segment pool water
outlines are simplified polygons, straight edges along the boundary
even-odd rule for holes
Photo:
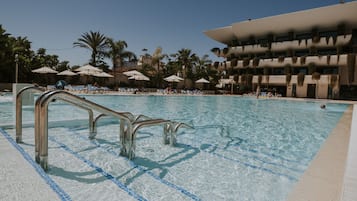
[[[305,101],[292,101],[272,99],[260,99],[231,96],[131,96],[89,95],[85,98],[115,110],[147,115],[153,117],[180,121],[192,125],[194,129],[178,129],[178,144],[174,147],[162,144],[162,127],[152,127],[139,130],[136,146],[136,157],[132,162],[119,155],[120,146],[119,139],[119,124],[115,121],[100,121],[96,139],[91,141],[88,138],[87,113],[72,106],[59,102],[51,103],[49,107],[49,170],[48,174],[69,196],[73,200],[115,200],[119,198],[126,200],[238,200],[276,201],[284,200],[317,152],[348,106],[347,104],[339,104],[327,103],[327,109],[320,109],[321,102]],[[23,129],[25,143],[20,145],[29,155],[34,156],[34,128],[30,126]],[[5,123],[13,121],[12,102],[2,101],[0,105],[0,119]],[[33,122],[33,106],[25,106],[23,112],[24,122]],[[9,127],[6,131],[13,137],[15,132]],[[60,120],[64,127],[52,122]]]

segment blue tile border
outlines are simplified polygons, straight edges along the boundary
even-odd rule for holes
[[[41,167],[33,160],[29,154],[25,152],[23,148],[16,143],[7,132],[5,132],[1,127],[0,129],[0,133],[10,142],[12,146],[16,148],[24,158],[35,170],[45,181],[50,187],[59,197],[62,201],[70,201],[72,200],[68,194],[60,187],[58,185],[55,181],[51,179]]]

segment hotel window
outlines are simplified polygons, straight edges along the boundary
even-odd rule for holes
[[[310,33],[303,33],[301,34],[297,34],[296,37],[297,40],[306,39],[311,39],[312,38],[312,34]]]
[[[272,68],[272,75],[284,75],[285,73],[284,72],[284,68]]]
[[[333,55],[337,54],[335,47],[334,49],[319,49],[318,52],[319,55]]]
[[[336,37],[338,35],[337,32],[338,31],[324,31],[319,33],[320,37]]]
[[[290,37],[287,35],[283,35],[285,36],[277,36],[276,38],[276,42],[280,42],[289,41]]]

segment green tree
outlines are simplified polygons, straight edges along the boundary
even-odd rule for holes
[[[42,48],[39,48],[37,51],[37,52],[33,57],[31,61],[31,69],[36,69],[42,67],[47,66],[52,68],[57,66],[59,62],[58,57],[57,55],[47,55],[46,53],[46,49]]]
[[[137,58],[135,54],[133,52],[125,50],[128,46],[126,42],[126,41],[121,40],[117,41],[115,41],[111,38],[107,38],[106,42],[109,49],[106,53],[105,56],[111,59],[112,61],[113,66],[113,70],[114,70],[119,67],[122,67],[125,60],[129,61],[132,60],[137,60]]]
[[[61,61],[63,62],[59,62],[57,66],[55,66],[55,70],[59,72],[63,71],[68,70],[70,69],[69,62],[70,61]]]
[[[99,64],[97,60],[101,58],[104,53],[105,55],[105,50],[107,47],[107,39],[104,35],[99,32],[95,32],[91,31],[89,33],[87,32],[81,35],[81,38],[78,38],[76,42],[72,43],[74,47],[79,47],[88,49],[92,51],[91,55],[90,64],[96,66]]]
[[[209,61],[209,56],[207,55],[202,56],[201,58],[197,58],[196,73],[195,71],[196,77],[196,78],[200,78],[203,77],[207,79],[208,77],[208,68],[207,70],[208,66],[213,62],[210,60]]]
[[[161,88],[162,80],[162,69],[159,67],[163,66],[162,61],[163,59],[167,57],[167,55],[162,53],[162,49],[160,46],[156,48],[152,56],[152,66],[157,66],[156,70],[157,72],[157,83],[159,88]]]
[[[14,70],[15,64],[14,66],[14,61],[15,59],[13,54],[12,56],[12,51],[10,47],[10,34],[6,33],[6,30],[2,28],[1,24],[0,27],[0,72],[1,70],[0,78],[0,82],[11,82],[14,80],[11,75],[14,75]]]
[[[182,66],[183,70],[183,77],[186,78],[191,78],[192,80],[193,75],[192,70],[196,63],[198,59],[199,58],[195,55],[197,54],[192,53],[190,49],[186,49],[184,48],[180,50],[179,50],[177,54],[176,55],[178,63]]]
[[[31,42],[26,38],[28,37],[19,37],[15,38],[10,38],[10,42],[12,51],[12,55],[16,56],[17,54],[18,72],[18,81],[21,82],[26,82],[30,80],[31,78],[30,74],[31,70],[31,66],[30,66],[32,58],[34,54],[34,53],[31,49]]]
[[[11,37],[11,34],[7,33],[5,29],[4,30],[0,24],[0,72],[1,70],[0,78],[0,82],[14,82],[16,75],[16,64],[15,60],[17,61],[19,72],[18,71],[19,81],[27,81],[26,74],[30,71],[29,64],[31,58],[33,54],[31,50],[31,42],[28,41],[26,37],[16,37],[18,38]]]

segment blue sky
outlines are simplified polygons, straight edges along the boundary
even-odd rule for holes
[[[249,19],[254,19],[291,12],[324,6],[338,4],[340,0],[252,0],[248,1],[234,0],[84,0],[2,0],[0,10],[0,23],[6,31],[15,37],[19,36],[26,37],[32,42],[32,49],[45,48],[48,54],[57,54],[60,61],[69,61],[71,65],[82,65],[88,63],[90,56],[90,51],[77,47],[73,48],[73,44],[84,32],[97,31],[116,40],[123,40],[127,42],[128,46],[127,50],[134,52],[138,56],[143,54],[142,48],[148,49],[148,53],[152,54],[157,47],[162,47],[164,53],[169,54],[175,53],[182,48],[189,48],[200,57],[207,53],[212,61],[220,60],[209,51],[214,47],[222,48],[225,46],[207,37],[203,31],[231,25],[233,23]]]

